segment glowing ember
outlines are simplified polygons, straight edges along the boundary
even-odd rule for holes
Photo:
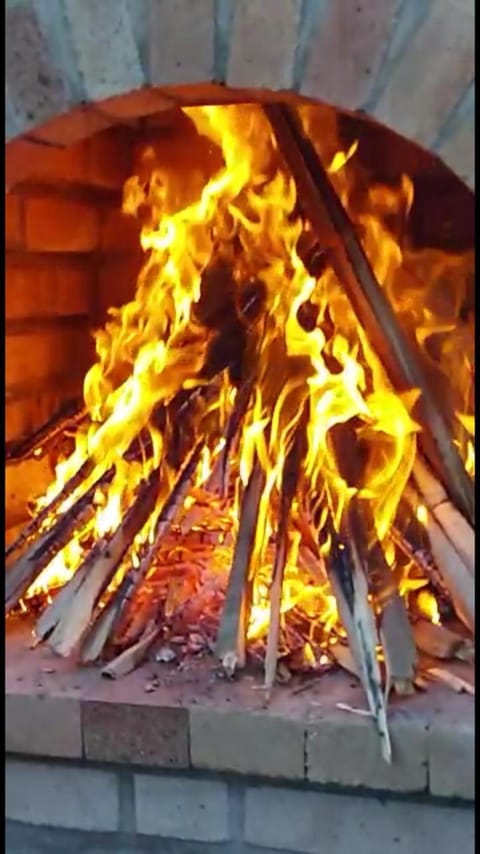
[[[407,602],[415,591],[417,613],[439,623],[438,605],[425,577],[418,577],[392,534],[416,457],[419,426],[411,414],[419,393],[415,388],[399,395],[392,388],[330,265],[313,276],[300,246],[309,230],[297,212],[295,185],[282,164],[261,110],[253,106],[192,108],[183,110],[222,161],[204,181],[202,168],[189,180],[158,165],[153,148],[145,152],[141,173],[129,179],[124,189],[123,212],[142,221],[141,244],[146,256],[133,300],[120,309],[111,309],[106,327],[95,334],[97,359],[84,380],[84,399],[90,418],[77,429],[74,453],[58,463],[55,481],[35,509],[44,508],[88,459],[93,463],[78,489],[65,497],[55,515],[62,516],[81,494],[113,466],[113,478],[96,489],[93,512],[29,588],[26,598],[65,585],[97,542],[117,531],[142,482],[157,469],[160,484],[153,511],[137,533],[99,602],[102,609],[130,570],[137,571],[153,538],[160,508],[172,489],[180,464],[198,439],[203,444],[194,477],[171,532],[166,536],[132,602],[120,633],[124,639],[139,637],[135,627],[161,611],[173,634],[194,634],[189,647],[202,650],[204,642],[192,625],[216,626],[232,561],[241,499],[257,460],[264,476],[250,568],[251,598],[247,639],[253,645],[267,636],[270,616],[269,600],[283,471],[304,412],[306,448],[287,538],[287,553],[281,595],[281,648],[309,667],[321,663],[332,632],[344,636],[325,566],[332,545],[324,510],[329,507],[337,530],[353,496],[370,508],[377,540],[388,566]],[[403,323],[414,332],[425,353],[447,377],[455,370],[456,440],[468,473],[474,473],[473,361],[465,350],[457,362],[457,324],[467,259],[403,246],[405,224],[413,199],[413,183],[404,175],[399,188],[372,186],[360,213],[353,203],[356,143],[348,152],[337,152],[329,168],[332,180],[358,228],[372,267]],[[353,487],[346,481],[331,441],[333,429],[350,424],[364,461],[361,477]],[[230,453],[227,496],[220,493],[228,421],[247,382],[253,388]],[[428,523],[428,509],[421,503],[415,511],[420,528]],[[438,296],[444,280],[447,297],[444,305]]]

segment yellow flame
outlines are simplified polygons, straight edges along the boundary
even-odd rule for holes
[[[207,487],[225,443],[225,429],[238,393],[225,369],[208,384],[202,371],[216,331],[200,318],[205,276],[219,260],[231,271],[234,310],[248,333],[248,366],[255,374],[255,389],[234,450],[235,498],[225,517],[235,529],[241,495],[257,459],[265,474],[252,561],[253,601],[248,632],[249,640],[263,637],[268,627],[268,599],[272,568],[271,535],[275,532],[283,469],[306,401],[307,407],[307,446],[302,487],[313,501],[319,484],[325,488],[337,528],[352,496],[356,494],[371,505],[377,537],[382,543],[393,572],[396,556],[388,535],[415,459],[419,426],[414,417],[418,389],[396,394],[358,321],[342,285],[329,265],[318,277],[309,273],[301,251],[301,239],[309,230],[298,213],[295,183],[281,162],[269,127],[260,107],[249,105],[192,107],[183,110],[194,140],[205,147],[197,163],[193,141],[192,163],[177,171],[157,159],[154,145],[145,151],[137,173],[124,184],[123,212],[141,221],[141,244],[145,257],[132,300],[120,308],[110,309],[105,327],[95,334],[96,360],[84,379],[84,399],[90,420],[77,429],[74,454],[58,462],[55,481],[36,505],[44,507],[88,458],[94,463],[82,490],[113,465],[115,473],[110,485],[98,489],[94,516],[53,560],[30,592],[66,581],[80,564],[93,540],[109,536],[118,527],[142,479],[159,466],[161,485],[157,508],[135,540],[127,561],[137,567],[143,543],[153,535],[155,517],[176,476],[169,455],[169,431],[182,424],[186,414],[178,415],[178,424],[163,425],[162,417],[181,392],[214,386],[215,401],[197,395],[191,426],[193,432],[206,438],[193,486]],[[426,353],[433,338],[441,337],[439,364],[448,377],[459,351],[457,333],[463,283],[452,291],[449,309],[436,307],[445,271],[460,279],[464,275],[466,262],[438,252],[417,252],[402,245],[403,231],[413,200],[413,182],[404,175],[398,187],[370,186],[361,205],[353,202],[356,143],[329,159],[328,171],[356,224],[373,270],[400,317],[413,330]],[[314,583],[299,568],[299,538],[291,535],[281,608],[284,618],[298,607],[328,632],[339,623],[336,602],[327,584]],[[366,460],[358,483],[346,483],[331,445],[331,429],[349,422]],[[470,405],[472,360],[467,352],[462,355],[458,426],[473,438],[473,418]],[[250,320],[239,308],[245,283],[253,283],[262,306],[257,318]],[[468,472],[474,469],[473,442],[458,434],[458,441]],[[331,539],[322,531],[328,509],[323,505],[318,526],[321,557],[328,557]],[[126,463],[125,452],[141,437],[142,454]],[[307,305],[314,321],[306,329],[300,315]],[[78,490],[61,503],[63,513],[78,496]],[[415,512],[424,525],[428,518],[423,505]],[[195,501],[190,495],[183,502],[184,511],[192,509]],[[408,591],[414,579],[403,579],[403,592]],[[222,298],[224,283],[220,280],[216,290]]]

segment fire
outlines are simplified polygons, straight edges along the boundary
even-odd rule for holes
[[[306,412],[306,450],[302,491],[303,510],[310,514],[319,492],[325,494],[337,528],[353,496],[371,507],[376,535],[393,573],[398,556],[390,534],[416,455],[419,427],[412,414],[419,390],[395,393],[359,324],[331,267],[312,275],[301,253],[301,236],[308,231],[298,212],[295,185],[284,167],[262,112],[255,106],[185,108],[184,112],[221,162],[205,181],[194,171],[191,182],[157,164],[154,149],[146,149],[140,171],[125,183],[123,213],[141,219],[141,246],[146,256],[133,299],[120,309],[110,309],[106,326],[95,334],[96,360],[84,379],[84,398],[90,420],[77,431],[75,451],[57,465],[56,480],[36,508],[45,507],[87,460],[93,462],[81,489],[94,483],[113,466],[113,478],[97,490],[93,514],[38,578],[27,595],[62,585],[73,574],[94,543],[117,530],[141,482],[158,469],[160,488],[154,512],[140,531],[112,583],[116,585],[131,567],[137,570],[162,504],[172,487],[177,466],[171,458],[174,430],[178,430],[179,454],[186,455],[189,434],[205,437],[193,489],[211,489],[211,506],[223,524],[211,570],[225,584],[232,552],[230,532],[238,527],[238,503],[258,460],[264,474],[251,571],[253,589],[247,637],[252,642],[265,637],[269,623],[269,596],[279,495],[284,467],[302,416]],[[451,369],[458,308],[458,291],[449,311],[436,312],[437,285],[447,269],[461,278],[465,261],[402,246],[404,227],[413,202],[413,184],[406,175],[398,188],[371,187],[360,213],[353,203],[356,143],[347,152],[337,151],[328,170],[359,229],[372,267],[399,314],[414,332],[429,358],[432,339],[437,340],[437,363],[446,374]],[[282,589],[281,621],[284,629],[301,620],[321,627],[324,649],[331,631],[339,628],[337,608],[327,578],[312,578],[298,536],[292,525]],[[225,431],[242,383],[232,380],[232,363],[205,370],[222,328],[215,312],[236,312],[235,334],[242,337],[240,374],[254,377],[254,389],[231,459],[235,485],[228,509],[213,488],[225,443]],[[473,470],[472,363],[465,353],[457,411],[458,438],[468,472]],[[353,483],[342,472],[331,442],[332,429],[353,423],[355,441],[361,445],[365,464],[360,479]],[[330,543],[321,515],[317,525],[319,555],[328,556]],[[181,506],[185,520],[201,514],[193,490]],[[169,612],[187,587],[183,578],[168,588]],[[430,620],[439,619],[431,600],[423,590],[416,600]],[[302,641],[302,656],[311,663],[317,659],[310,640]],[[427,282],[421,272],[434,254],[434,276]],[[78,489],[65,499],[58,512],[65,512],[78,495]],[[181,398],[185,400],[172,422],[168,408]],[[418,507],[417,519],[425,525],[426,509]],[[217,595],[216,581],[202,579],[207,586]],[[206,290],[209,275],[213,282],[214,299]]]

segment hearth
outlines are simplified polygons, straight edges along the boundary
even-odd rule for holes
[[[68,169],[54,188],[54,174],[33,176],[9,196],[12,214],[22,207],[26,244],[14,248],[10,266],[25,287],[44,276],[45,293],[29,320],[12,316],[10,332],[28,348],[9,362],[50,364],[39,413],[22,414],[10,438],[7,476],[27,487],[31,518],[25,525],[16,506],[7,551],[6,609],[12,621],[35,617],[34,638],[81,665],[100,663],[104,675],[117,679],[148,659],[182,668],[188,659],[211,656],[221,676],[231,678],[247,667],[259,675],[267,700],[280,681],[316,679],[338,664],[361,679],[387,760],[390,756],[386,708],[390,692],[407,696],[436,680],[473,693],[467,673],[460,677],[445,661],[473,662],[474,601],[473,440],[473,262],[467,215],[460,216],[449,234],[433,233],[428,212],[436,206],[436,187],[450,186],[454,207],[470,195],[434,159],[364,121],[328,109],[278,103],[179,108],[101,135],[87,143],[124,187],[89,185]],[[33,372],[30,384],[13,377],[13,402],[30,399],[41,375]],[[90,360],[87,330],[97,325],[93,363],[78,386]],[[6,296],[22,310],[19,285]],[[79,218],[67,227],[61,206]],[[399,167],[387,152],[388,144],[399,152]],[[57,296],[51,311],[51,282]]]

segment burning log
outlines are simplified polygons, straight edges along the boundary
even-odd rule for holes
[[[258,460],[256,458],[242,499],[239,529],[235,547],[233,561],[229,576],[225,600],[216,642],[216,653],[228,675],[232,676],[237,667],[244,667],[246,654],[245,648],[250,596],[249,573],[256,538],[259,507],[265,484],[265,474]]]
[[[49,644],[54,651],[63,656],[68,656],[84,635],[89,625],[94,610],[102,594],[113,578],[135,536],[141,529],[154,509],[159,487],[158,470],[154,470],[140,486],[137,495],[123,520],[114,533],[103,546],[99,554],[94,548],[80,568],[82,579],[80,585],[76,588],[75,574],[63,589],[67,591],[70,584],[75,587],[75,594],[68,600],[59,614],[54,631],[49,639]]]
[[[306,426],[309,406],[305,406],[295,433],[290,451],[286,455],[282,476],[278,530],[270,591],[270,614],[265,661],[265,674],[264,683],[267,693],[271,691],[275,677],[277,663],[283,581],[288,548],[289,535],[288,531],[292,503],[296,493],[300,474],[300,469],[306,450]]]
[[[38,538],[7,572],[5,590],[5,601],[6,613],[15,606],[35,580],[56,555],[69,541],[76,529],[81,528],[94,514],[93,499],[98,488],[113,477],[113,471],[100,477],[63,515],[59,516],[53,525]]]
[[[413,626],[414,639],[418,649],[426,654],[439,659],[456,659],[467,662],[473,663],[474,659],[474,648],[472,642],[447,628],[443,626],[435,624],[427,620],[419,619]]]
[[[329,247],[329,255],[334,271],[347,293],[353,308],[380,361],[384,366],[393,385],[399,391],[415,388],[421,389],[416,416],[423,428],[422,443],[426,457],[457,507],[470,524],[474,526],[474,487],[451,436],[442,411],[434,396],[413,341],[408,339],[400,325],[393,309],[377,280],[353,226],[319,159],[312,143],[305,135],[300,121],[293,108],[285,104],[265,104],[263,108],[269,121],[278,147],[288,165],[297,186],[299,200],[322,245]]]
[[[434,562],[448,591],[457,615],[464,624],[473,632],[475,623],[475,590],[474,577],[431,512],[426,521],[425,528],[429,541]],[[414,511],[420,503],[418,494],[413,488],[406,488],[405,497]]]
[[[118,588],[112,595],[108,603],[99,615],[83,645],[81,659],[84,663],[93,662],[100,656],[108,640],[113,637],[129,602],[131,602],[146,576],[162,539],[170,528],[179,510],[196,470],[204,444],[202,440],[199,440],[177,476],[174,486],[163,505],[155,525],[154,535],[143,556],[137,569],[133,567],[128,571]]]
[[[413,475],[416,485],[424,500],[426,506],[431,512],[437,522],[473,577],[475,565],[475,535],[473,529],[449,500],[445,490],[433,475],[426,464],[417,456],[413,471]]]

